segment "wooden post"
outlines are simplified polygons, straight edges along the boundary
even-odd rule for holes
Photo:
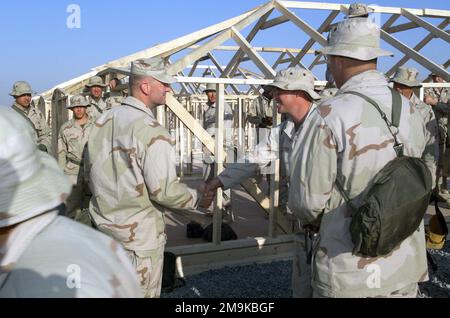
[[[224,160],[225,156],[224,149],[224,96],[224,84],[218,84],[217,87],[216,118],[216,125],[215,148],[215,176],[218,176],[224,169]],[[222,209],[223,205],[223,191],[220,187],[217,191],[216,198],[214,203],[213,230],[213,242],[216,246],[221,244]]]
[[[275,238],[277,234],[276,233],[277,226],[278,220],[277,216],[279,209],[279,193],[280,171],[280,147],[277,148],[278,154],[277,159],[273,162],[274,170],[270,177],[270,194],[269,225],[269,236]],[[271,104],[273,111],[273,128],[279,125],[281,121],[281,117],[277,110],[277,105],[273,100]]]
[[[186,153],[187,157],[187,173],[188,175],[192,175],[193,169],[193,165],[192,160],[193,162],[192,147],[192,134],[190,130],[187,130],[186,134],[187,136],[187,149]],[[190,97],[188,100],[187,98],[187,108],[188,112],[192,115],[192,105]]]

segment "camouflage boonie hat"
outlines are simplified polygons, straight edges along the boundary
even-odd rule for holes
[[[374,10],[373,9],[368,7],[367,4],[361,3],[352,3],[349,8],[347,17],[349,18],[353,18],[365,16],[369,14],[374,12]]]
[[[10,108],[0,108],[0,115],[0,228],[8,227],[22,222],[44,213],[62,204],[71,192],[71,183],[59,167],[55,159],[46,153],[38,150],[35,139],[35,132],[27,121]]]
[[[294,91],[298,90],[307,92],[313,100],[319,100],[320,96],[316,93],[314,89],[315,79],[312,73],[308,70],[298,67],[292,67],[281,71],[277,73],[273,83],[266,86],[270,86],[289,91]]]
[[[89,101],[85,96],[81,95],[77,95],[70,98],[70,105],[65,106],[67,107],[65,108],[70,109],[77,107],[89,107],[91,106]]]
[[[18,81],[13,84],[12,92],[8,95],[15,97],[20,97],[20,96],[28,94],[33,95],[33,92],[30,84],[24,81]]]
[[[320,93],[321,99],[322,102],[327,100],[335,96],[339,90],[340,89],[334,88],[326,88]]]
[[[98,86],[104,88],[108,85],[104,84],[103,79],[99,76],[94,76],[89,80],[88,84],[85,85],[86,88],[90,88],[96,86]]]
[[[409,87],[422,87],[422,85],[417,79],[419,73],[417,69],[413,68],[399,67],[394,77],[389,81],[396,83],[402,84]]]
[[[132,63],[131,68],[131,75],[146,76],[151,77],[157,80],[162,83],[168,84],[172,84],[176,82],[175,78],[167,73],[167,69],[164,62],[163,58],[152,57],[154,58],[141,59],[136,61]]]
[[[432,71],[429,76],[438,76],[442,77],[442,75],[437,73],[438,72]],[[448,68],[444,66],[446,65],[438,65],[441,66],[442,69],[446,70]]]
[[[211,92],[216,92],[217,90],[217,85],[212,83],[208,83],[206,86],[206,90],[205,88],[204,93]]]
[[[393,56],[393,53],[387,51],[380,48],[380,28],[374,23],[366,19],[348,19],[339,23],[336,28],[331,31],[330,38],[328,46],[321,48],[316,52],[326,55],[331,55],[347,57],[359,60],[366,61],[372,60],[384,56]]]

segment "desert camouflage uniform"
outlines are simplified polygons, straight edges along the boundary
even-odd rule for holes
[[[233,135],[233,112],[231,107],[228,103],[224,103],[224,130],[225,128],[224,136],[224,140],[227,158],[234,158]],[[203,110],[203,127],[214,139],[216,134],[216,104],[209,105],[204,103]],[[206,165],[203,178],[206,183],[215,177],[215,165],[214,158],[208,150],[204,147],[204,163]],[[231,204],[231,189],[223,192],[224,202],[224,207],[229,207]]]
[[[266,98],[263,96],[259,96],[251,103],[250,104],[247,117],[249,122],[256,125],[260,125],[264,122],[262,122],[263,118],[269,117],[273,117],[273,108],[270,101]]]
[[[142,298],[143,296],[131,264],[123,248],[114,240],[98,232],[63,217],[57,217],[34,237],[16,263],[3,284],[0,284],[0,298]],[[33,230],[31,225],[29,230]]]
[[[450,89],[446,88],[439,89],[437,88],[427,88],[424,93],[425,97],[429,96],[433,98],[438,100],[438,105],[432,107],[438,124],[439,155],[439,159],[437,171],[437,186],[443,190],[447,190],[447,183],[439,179],[442,177],[445,181],[448,176],[450,159],[450,152],[448,149],[450,145],[448,137],[448,125],[450,124],[449,117],[449,112],[445,112],[445,106],[450,100]]]
[[[238,162],[227,165],[226,169],[218,176],[223,184],[225,189],[229,189],[252,177],[254,177],[261,171],[268,174],[274,174],[273,167],[270,167],[271,162],[279,158],[280,160],[280,191],[279,206],[284,212],[287,206],[288,198],[289,177],[290,173],[289,158],[292,147],[292,141],[295,134],[295,123],[290,119],[270,130],[265,140],[261,141],[253,152],[249,154],[245,160],[238,160]],[[313,105],[311,109],[315,109],[316,105]]]
[[[35,107],[30,106],[27,108],[25,108],[16,103],[11,107],[21,114],[29,119],[29,123],[33,125],[32,127],[35,131],[37,136],[37,145],[43,145],[47,148],[47,152],[51,154],[51,130],[48,126],[46,122],[45,116]]]
[[[93,195],[90,206],[90,214],[99,230],[114,238],[123,244],[138,273],[141,285],[146,297],[160,297],[163,262],[163,254],[166,241],[164,213],[166,208],[174,209],[183,214],[197,205],[198,193],[179,183],[176,173],[174,143],[167,131],[158,124],[151,110],[134,97],[128,97],[121,106],[108,111],[98,118],[89,138],[87,164],[90,188]]]
[[[82,215],[81,210],[88,208],[89,204],[90,203],[86,202],[87,193],[85,193],[83,178],[83,170],[80,175],[80,168],[82,165],[82,161],[86,144],[88,140],[90,132],[94,125],[94,122],[89,118],[83,128],[73,119],[65,123],[60,130],[58,140],[58,159],[59,165],[64,172],[69,178],[73,186],[72,194],[67,200],[67,216],[73,219],[89,224],[89,219]]]
[[[427,141],[427,147],[424,154],[425,158],[425,162],[430,170],[433,178],[433,185],[436,181],[436,163],[435,161],[439,154],[438,134],[439,136],[437,121],[432,107],[428,105],[421,101],[419,97],[413,93],[410,99],[410,103],[414,106],[424,120],[426,128],[426,133],[425,137]]]
[[[319,106],[315,112],[308,117],[295,137],[291,159],[291,171],[289,201],[289,206],[303,225],[307,224],[320,225],[320,232],[314,243],[312,270],[312,284],[315,296],[330,297],[361,297],[394,296],[398,294],[413,295],[418,283],[428,279],[424,229],[423,222],[418,230],[389,255],[378,258],[364,258],[352,255],[353,245],[349,229],[351,218],[347,205],[335,185],[337,177],[351,198],[358,197],[366,187],[369,181],[390,161],[395,158],[392,136],[389,132],[387,126],[375,108],[360,97],[341,93]],[[398,137],[405,147],[405,155],[422,158],[428,144],[425,123],[417,110],[404,98]],[[377,71],[368,71],[353,77],[344,84],[340,91],[357,91],[376,100],[387,115],[391,114],[392,96],[385,77]],[[380,286],[370,284],[374,265],[380,275]]]
[[[105,98],[101,97],[99,101],[95,101],[95,99],[91,96],[87,97],[89,101],[91,106],[87,109],[87,113],[91,119],[92,118],[94,120],[100,116],[107,108],[107,104]]]

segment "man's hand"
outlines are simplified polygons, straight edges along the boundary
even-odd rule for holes
[[[209,208],[211,205],[216,195],[217,189],[223,187],[223,185],[219,178],[215,178],[209,182],[205,183],[200,186],[199,191],[203,193],[202,202],[201,200],[200,207],[205,208]]]
[[[425,103],[431,106],[436,106],[438,102],[438,100],[430,96],[426,96],[425,99]]]

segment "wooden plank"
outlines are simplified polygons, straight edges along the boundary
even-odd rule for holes
[[[253,49],[251,45],[240,33],[240,32],[232,27],[232,34],[235,41],[240,45],[242,49],[252,60],[268,79],[271,79],[275,77],[276,73],[266,61]]]
[[[224,84],[217,84],[216,118],[215,149],[214,155],[215,159],[215,175],[216,177],[222,173],[224,169],[225,152],[224,149],[225,138],[224,125],[225,103],[224,96]],[[213,244],[217,245],[221,244],[222,211],[223,205],[223,189],[218,187],[214,203],[213,228]]]
[[[257,47],[253,46],[253,47],[257,52],[276,53],[280,53],[288,51],[288,50],[295,53],[300,53],[302,50],[298,48],[291,48],[269,47]],[[212,50],[217,51],[233,51],[235,52],[240,50],[241,48],[238,46],[219,46],[215,48]],[[200,47],[200,45],[194,45],[190,47],[188,48],[190,49],[196,49]],[[314,54],[315,52],[316,51],[311,50],[306,53],[307,54]],[[226,67],[221,67],[223,68],[227,67],[225,66]]]
[[[388,43],[406,55],[429,70],[435,72],[443,77],[447,82],[450,81],[450,74],[444,69],[442,67],[426,58],[418,52],[410,48],[383,30],[381,30],[381,38]]]
[[[284,1],[278,2],[276,0],[275,4],[275,8],[286,17],[290,20],[302,30],[309,36],[317,42],[323,46],[327,46],[327,41],[325,37],[321,36],[323,35],[317,31],[312,27],[289,10],[281,3]]]
[[[276,1],[287,8],[304,9],[331,10],[341,10],[341,4],[325,3],[307,2],[289,1]],[[450,10],[419,9],[412,9],[408,8],[406,9],[416,15],[422,16],[435,17],[450,17]],[[375,13],[401,14],[401,8],[394,7],[371,6],[368,7],[374,9]]]
[[[400,24],[386,29],[384,30],[390,34],[392,34],[409,30],[414,29],[419,27],[416,23],[412,22],[410,22],[406,23]]]
[[[281,16],[270,20],[266,22],[261,26],[261,30],[269,29],[270,28],[278,25],[283,24],[289,21],[290,20],[283,16]]]
[[[230,61],[225,69],[223,75],[222,73],[222,77],[232,77],[239,65],[240,61],[244,55],[244,53],[241,49],[236,52],[236,53]],[[251,42],[259,31],[261,27],[269,17],[273,10],[273,7],[272,9],[262,16],[256,24],[252,29],[246,39],[247,39],[248,42]]]
[[[302,49],[302,53],[301,51],[291,62],[289,66],[289,67],[293,67],[299,64],[299,63],[303,58],[305,56],[304,52],[309,51],[312,47],[316,41],[312,39],[310,39],[305,45]],[[334,20],[339,14],[339,11],[334,11],[330,13],[330,14],[326,19],[321,25],[318,30],[318,32],[323,33],[326,29]]]
[[[226,78],[210,78],[194,77],[188,78],[190,77],[183,77],[177,76],[179,77],[175,77],[179,82],[186,83],[200,83],[204,84],[213,83],[230,84],[243,85],[266,85],[274,82],[272,81],[274,80],[256,79],[238,79],[232,78],[234,79]]]
[[[390,76],[394,74],[398,68],[399,67],[405,64],[410,58],[406,55],[398,62],[387,72],[386,73],[387,76]],[[419,51],[426,45],[434,38],[433,34],[429,34],[413,48],[415,51]],[[438,28],[443,29],[449,24],[450,19],[444,19],[438,26]]]
[[[446,32],[437,27],[430,23],[416,16],[406,9],[401,9],[403,17],[404,16],[410,20],[414,23],[429,31],[432,34],[437,37],[442,39],[448,43],[450,42],[450,35]]]
[[[210,53],[209,51],[208,56],[213,63],[217,68],[219,71],[221,75],[220,76],[224,73],[224,70],[218,62],[217,60],[211,52]],[[231,85],[230,85],[235,94],[239,94],[241,93],[237,87],[237,86],[233,84]]]

